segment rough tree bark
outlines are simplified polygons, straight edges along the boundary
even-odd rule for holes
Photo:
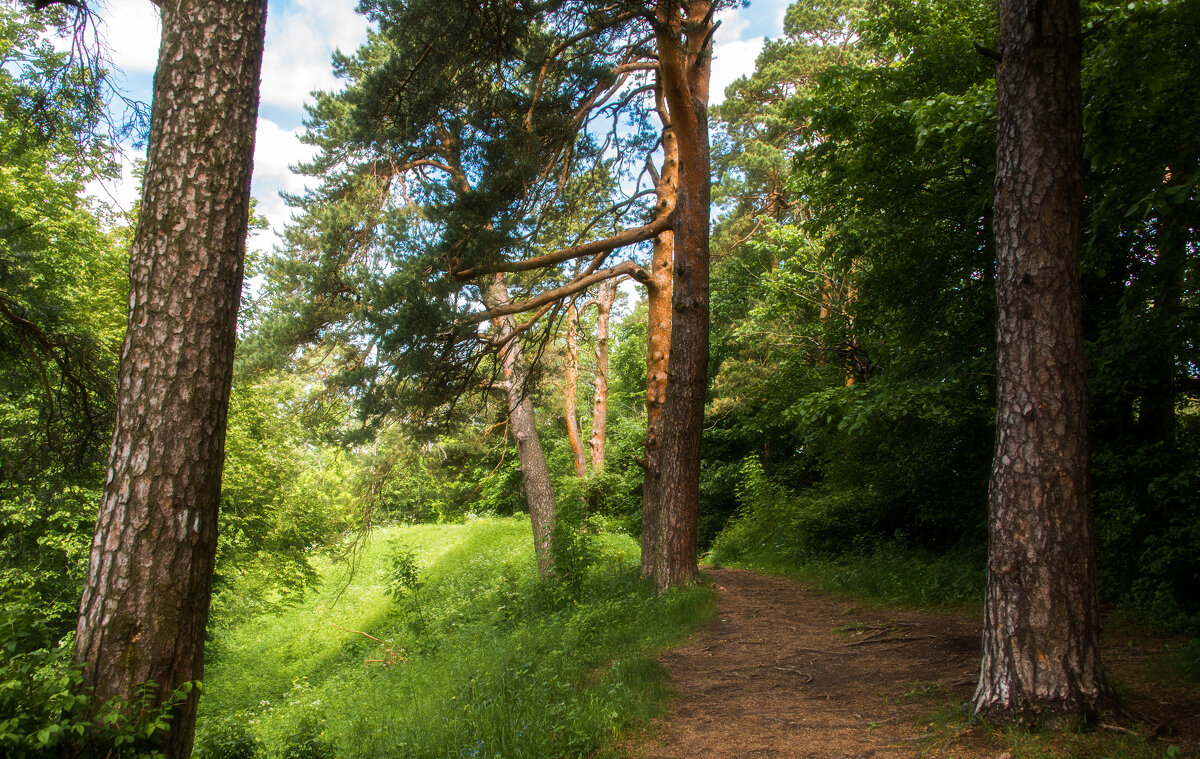
[[[617,292],[619,280],[609,280],[599,287],[596,297],[590,302],[595,304],[597,311],[594,390],[592,420],[592,430],[589,442],[590,461],[593,472],[599,472],[603,470],[605,462],[606,430],[608,396],[610,327],[611,313]]]
[[[77,628],[76,660],[85,663],[85,685],[94,688],[96,704],[114,697],[131,698],[138,683],[153,681],[164,699],[181,684],[201,678],[215,547],[225,431],[248,220],[250,183],[267,0],[161,0],[163,35],[155,78],[150,138],[140,216],[131,251],[131,293],[128,329],[120,360],[115,431]],[[196,691],[175,712],[163,749],[169,757],[189,757],[193,739]]]
[[[670,352],[668,359],[668,382],[662,417],[657,529],[658,536],[652,575],[657,589],[698,582],[697,521],[701,443],[708,364],[710,164],[707,112],[713,25],[710,0],[662,0],[658,5],[655,29],[661,79],[672,128],[678,145],[679,173],[675,211],[672,225],[674,249]]]
[[[494,319],[497,340],[506,341],[501,354],[504,379],[501,385],[506,394],[512,430],[517,443],[521,472],[530,514],[539,575],[545,576],[552,570],[551,551],[551,537],[556,524],[556,501],[550,474],[538,431],[532,401],[527,390],[527,372],[519,339],[511,336],[516,328],[515,318],[509,315]],[[489,310],[509,304],[509,292],[502,273],[494,273],[480,282],[480,289],[483,303]]]
[[[1071,725],[1090,719],[1113,698],[1100,662],[1094,552],[1089,502],[1086,390],[1079,275],[1082,180],[1079,0],[1001,0],[1000,64],[997,71],[998,125],[995,227],[997,250],[997,440],[990,487],[990,532],[983,663],[974,702],[978,713],[998,722]]]
[[[651,266],[647,283],[647,364],[646,399],[647,421],[641,543],[641,575],[648,578],[655,577],[661,539],[660,517],[661,459],[663,412],[668,380],[668,365],[671,343],[671,308],[674,252],[674,232],[668,228],[653,238]],[[679,167],[678,148],[660,83],[656,92],[662,129],[663,164],[655,185],[657,196],[655,216],[668,219],[675,209]]]

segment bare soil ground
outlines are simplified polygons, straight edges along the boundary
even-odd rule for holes
[[[941,614],[909,610],[864,608],[854,602],[803,588],[787,580],[736,569],[707,570],[719,598],[713,621],[687,645],[661,656],[679,695],[666,715],[657,721],[649,733],[622,746],[625,755],[642,759],[713,759],[753,757],[851,757],[855,759],[919,756],[996,759],[1007,753],[1000,734],[951,719],[951,728],[930,715],[950,711],[970,698],[978,671],[980,640],[978,625],[964,612]],[[1195,688],[1166,689],[1140,680],[1141,685],[1123,694],[1129,707],[1171,740],[1180,757],[1200,756],[1200,701]],[[1151,652],[1146,641],[1116,640],[1117,655],[1105,654],[1118,682],[1144,670]]]

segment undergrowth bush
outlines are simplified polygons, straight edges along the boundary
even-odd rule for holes
[[[638,578],[636,545],[627,537],[579,531],[567,515],[555,551],[561,574],[545,582],[536,577],[528,522],[521,519],[478,520],[467,525],[392,528],[377,534],[364,552],[355,576],[347,578],[330,566],[321,592],[294,612],[253,621],[231,633],[210,673],[198,729],[197,751],[200,757],[539,757],[593,755],[611,746],[616,733],[657,713],[665,694],[655,652],[680,638],[707,615],[711,594],[700,588],[658,596]]]
[[[195,684],[187,682],[161,703],[157,703],[158,688],[152,683],[140,684],[133,700],[112,699],[99,706],[94,715],[90,714],[91,697],[84,687],[81,668],[72,661],[70,637],[57,642],[39,599],[27,593],[7,592],[0,600],[0,756],[16,759],[56,758],[68,744],[75,744],[74,756],[84,759],[96,757],[134,759],[163,756],[158,747],[169,726],[173,707],[188,697]]]
[[[981,599],[986,559],[983,546],[967,543],[940,553],[908,545],[901,533],[886,539],[859,528],[873,517],[872,496],[864,491],[828,491],[818,486],[798,495],[767,479],[757,457],[744,461],[737,493],[740,506],[736,519],[716,538],[710,556],[713,563],[758,569],[803,579],[829,591],[851,594],[879,602],[921,606],[952,604]]]

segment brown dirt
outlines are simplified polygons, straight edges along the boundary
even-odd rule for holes
[[[970,698],[977,677],[980,649],[979,627],[966,612],[943,614],[909,610],[865,608],[856,603],[800,587],[787,580],[738,569],[707,570],[717,595],[717,613],[707,628],[682,647],[666,652],[661,658],[680,697],[646,735],[621,747],[625,756],[651,759],[774,757],[867,757],[952,756],[958,759],[995,759],[1006,752],[997,733],[966,725],[960,717],[936,724],[931,714],[951,712]],[[1127,703],[1166,729],[1183,756],[1192,756],[1200,744],[1200,699],[1192,687],[1163,700],[1162,687],[1143,684],[1147,692],[1126,694]],[[1136,669],[1136,653],[1116,662],[1116,675]]]

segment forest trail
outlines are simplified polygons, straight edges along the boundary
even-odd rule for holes
[[[938,756],[960,759],[994,759],[1006,753],[977,729],[956,731],[930,724],[930,715],[969,698],[976,683],[980,651],[980,627],[965,614],[863,607],[853,601],[806,589],[784,579],[733,568],[705,571],[718,595],[717,612],[710,624],[684,646],[664,653],[661,658],[679,695],[666,715],[655,722],[649,733],[623,745],[624,756],[640,759],[729,759],[750,757],[883,759],[887,757]],[[1195,713],[1194,693],[1162,715],[1171,721]]]
[[[978,629],[953,618],[904,610],[863,608],[854,602],[807,590],[785,579],[734,569],[706,570],[718,595],[717,612],[709,626],[685,646],[668,652],[661,658],[679,695],[670,710],[638,744],[626,747],[628,756],[655,759],[762,757],[866,757],[911,756],[928,747],[928,737],[912,720],[930,711],[929,693],[945,694],[944,687],[967,693],[974,687],[980,641]],[[994,757],[995,751],[975,752],[956,746],[955,757]]]

